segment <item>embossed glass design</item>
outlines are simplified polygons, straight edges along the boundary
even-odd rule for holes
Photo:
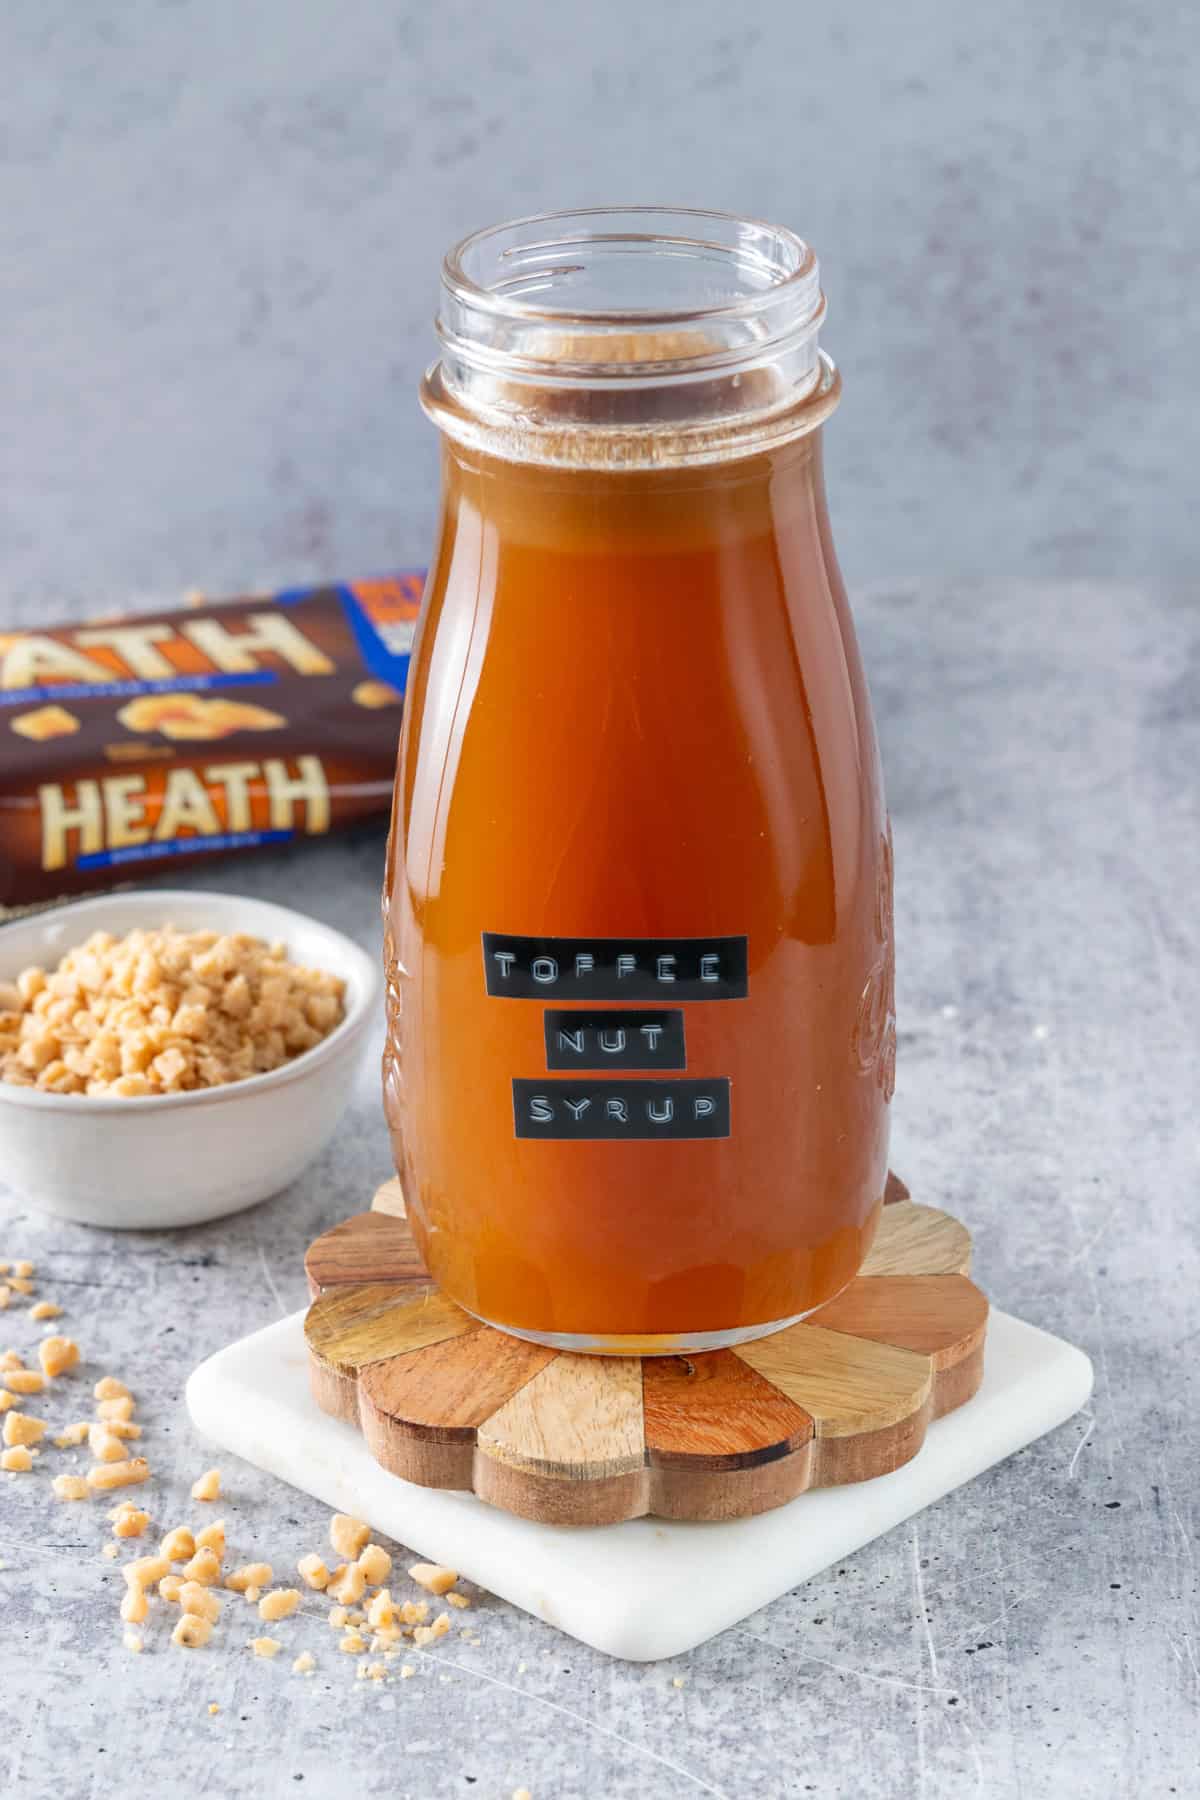
[[[479,233],[450,254],[443,269],[442,356],[423,382],[423,404],[442,432],[443,512],[407,693],[385,893],[388,1025],[383,1084],[395,1155],[417,1237],[435,1280],[466,1309],[512,1332],[572,1349],[661,1353],[746,1341],[816,1309],[853,1278],[871,1242],[884,1185],[895,1050],[891,851],[868,693],[830,534],[821,475],[820,428],[839,398],[839,378],[816,344],[824,307],[814,253],[789,231],[711,214],[634,209],[551,216]]]

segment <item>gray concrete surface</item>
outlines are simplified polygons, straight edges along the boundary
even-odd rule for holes
[[[647,1668],[610,1662],[492,1599],[469,1615],[481,1642],[435,1645],[411,1681],[359,1684],[318,1616],[281,1627],[289,1653],[274,1664],[251,1658],[240,1619],[206,1652],[120,1649],[117,1571],[100,1557],[100,1509],[47,1503],[47,1473],[0,1478],[0,1683],[7,1725],[0,1739],[0,1792],[25,1800],[104,1800],[133,1791],[275,1800],[287,1795],[505,1799],[523,1785],[539,1800],[676,1800],[688,1794],[778,1800],[1123,1800],[1200,1792],[1196,1315],[1200,1277],[1196,1162],[1200,709],[1200,632],[1191,599],[1168,588],[1075,584],[882,586],[857,604],[883,739],[896,841],[901,1042],[893,1160],[921,1198],[959,1208],[977,1234],[977,1273],[1000,1305],[1083,1344],[1097,1364],[1090,1412],[687,1658]],[[300,1256],[312,1235],[360,1204],[387,1163],[376,1090],[368,1077],[332,1150],[289,1192],[243,1217],[189,1233],[119,1237],[53,1223],[4,1198],[0,1257],[31,1256],[96,1370],[120,1372],[138,1391],[155,1478],[146,1492],[157,1524],[195,1513],[186,1489],[209,1458],[182,1411],[182,1383],[197,1359],[305,1300]],[[204,883],[293,900],[375,943],[382,830],[289,858],[215,866]],[[224,1457],[230,1541],[283,1567],[322,1538],[321,1508]],[[38,1331],[16,1307],[3,1316],[0,1341],[30,1347]],[[319,1655],[310,1681],[289,1672],[301,1644]]]
[[[0,288],[0,578],[4,591],[73,613],[137,596],[364,573],[425,557],[434,499],[434,455],[412,394],[434,344],[429,324],[441,251],[468,228],[545,207],[639,200],[724,207],[777,218],[807,233],[822,254],[831,306],[827,343],[846,371],[846,404],[829,437],[836,519],[852,581],[994,574],[1180,579],[1195,567],[1194,473],[1200,458],[1200,291],[1196,196],[1200,189],[1200,40],[1191,8],[1158,0],[1015,0],[1015,4],[812,6],[611,0],[597,12],[546,0],[495,6],[316,0],[11,0],[0,18],[4,113],[0,184],[5,266]]]
[[[320,1658],[311,1681],[240,1651],[124,1653],[99,1509],[48,1506],[46,1475],[0,1477],[0,1791],[27,1800],[107,1800],[110,1795],[505,1797],[524,1784],[537,1800],[826,1795],[834,1800],[1107,1800],[1200,1792],[1200,1625],[1197,1614],[1197,938],[1200,655],[1194,599],[1197,344],[1198,38],[1189,9],[1157,3],[803,8],[610,4],[588,21],[549,0],[444,5],[18,0],[2,16],[4,280],[0,283],[0,626],[174,594],[350,574],[424,559],[436,500],[433,443],[414,406],[441,250],[467,228],[521,211],[631,197],[742,209],[793,223],[821,250],[847,400],[829,435],[832,501],[876,695],[896,836],[901,1046],[894,1161],[922,1198],[960,1206],[977,1233],[980,1274],[1001,1305],[1083,1343],[1098,1366],[1092,1412],[687,1659],[648,1669],[610,1663],[492,1600],[476,1614],[481,1644],[437,1649],[413,1680],[367,1689],[317,1621],[279,1631]],[[186,1234],[117,1238],[51,1223],[4,1196],[0,1256],[33,1256],[93,1365],[126,1374],[142,1398],[156,1523],[180,1517],[205,1456],[181,1409],[186,1372],[211,1349],[303,1302],[302,1248],[367,1193],[387,1162],[375,1090],[368,1077],[335,1147],[293,1190],[242,1218]],[[197,883],[291,899],[375,942],[382,828],[289,859],[216,866]],[[283,1566],[320,1540],[321,1509],[226,1458],[230,1537]],[[0,1341],[31,1348],[37,1328],[10,1309]]]

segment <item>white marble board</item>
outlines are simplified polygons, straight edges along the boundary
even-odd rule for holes
[[[689,1650],[900,1523],[1073,1416],[1092,1392],[1092,1367],[1083,1351],[995,1309],[989,1321],[984,1382],[972,1402],[930,1426],[922,1452],[905,1468],[866,1483],[805,1493],[781,1509],[753,1518],[705,1525],[646,1518],[598,1528],[548,1526],[508,1515],[467,1494],[420,1488],[383,1471],[353,1427],[322,1414],[310,1396],[302,1311],[242,1339],[200,1364],[187,1383],[187,1402],[196,1427],[215,1443],[338,1509],[368,1519],[374,1527],[604,1653],[638,1662],[667,1658]]]

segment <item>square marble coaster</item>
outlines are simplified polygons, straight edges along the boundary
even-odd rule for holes
[[[930,1426],[921,1453],[902,1469],[862,1484],[807,1492],[775,1512],[725,1523],[686,1523],[646,1518],[595,1528],[549,1526],[510,1516],[467,1494],[416,1487],[380,1469],[355,1429],[320,1412],[309,1393],[302,1311],[239,1341],[205,1361],[188,1380],[187,1403],[196,1427],[213,1442],[337,1509],[365,1518],[376,1528],[606,1654],[634,1660],[656,1660],[687,1651],[895,1526],[1073,1416],[1092,1392],[1092,1367],[1083,1351],[995,1309],[990,1315],[983,1384],[971,1402]]]

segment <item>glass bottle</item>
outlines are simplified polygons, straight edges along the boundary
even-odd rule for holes
[[[789,231],[717,214],[637,208],[550,215],[476,233],[446,257],[439,320],[442,354],[423,382],[422,403],[442,433],[443,513],[413,658],[399,755],[385,897],[389,1016],[383,1087],[395,1154],[417,1240],[440,1287],[479,1318],[542,1343],[585,1352],[665,1353],[745,1342],[810,1313],[852,1280],[871,1243],[884,1187],[895,1047],[890,839],[867,689],[830,534],[821,474],[820,428],[839,400],[840,380],[816,343],[824,308],[814,252]]]

